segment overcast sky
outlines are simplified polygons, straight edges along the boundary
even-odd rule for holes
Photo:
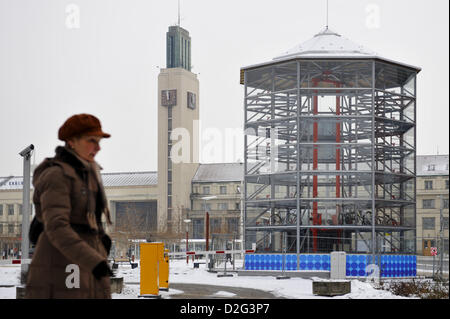
[[[37,165],[46,157],[53,156],[55,147],[62,144],[57,138],[57,130],[68,117],[76,113],[88,112],[99,117],[105,130],[113,136],[102,141],[102,150],[96,158],[106,172],[157,171],[157,85],[158,67],[165,67],[165,38],[168,27],[177,22],[177,0],[0,0],[0,176],[22,175],[22,158],[17,154],[32,142],[36,148],[34,159]],[[243,129],[243,88],[239,83],[239,71],[241,67],[268,61],[285,51],[309,39],[326,26],[326,0],[181,0],[181,26],[188,30],[192,38],[192,63],[200,81],[200,116],[202,129],[216,128],[225,134],[226,129]],[[417,134],[417,153],[421,155],[448,154],[449,137],[448,120],[449,98],[449,31],[448,0],[370,0],[329,0],[329,28],[387,58],[423,68],[418,77]],[[203,158],[202,162],[226,162],[242,160],[242,148],[215,158]]]

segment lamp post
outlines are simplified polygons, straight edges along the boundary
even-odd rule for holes
[[[217,198],[217,196],[208,196],[200,198],[203,199],[204,203],[205,217],[206,222],[205,225],[205,235],[206,251],[209,251],[209,214],[207,210],[206,209],[206,201]]]
[[[28,271],[29,255],[29,240],[28,236],[30,224],[30,169],[30,162],[31,154],[34,149],[34,145],[31,144],[19,153],[23,158],[23,200],[22,205],[23,209],[22,214],[21,252],[22,250],[21,259],[21,283],[24,284],[25,282],[25,278],[24,274]]]
[[[191,221],[191,219],[184,219],[184,221],[186,224],[186,252],[190,251],[189,250],[188,248],[189,246],[188,247],[189,231],[189,224]],[[187,256],[186,254],[186,261],[188,265],[189,258],[188,254]]]
[[[205,215],[205,250],[208,251],[209,251],[209,214],[207,210],[206,209],[206,201],[217,198],[217,196],[205,196],[207,197],[202,197],[204,205]],[[206,255],[206,261],[209,269],[211,269],[211,264],[209,258],[210,257],[207,253]]]

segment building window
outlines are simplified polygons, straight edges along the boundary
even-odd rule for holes
[[[443,199],[443,209],[448,209],[449,207],[449,199]]]
[[[14,234],[14,224],[8,224],[8,233],[12,234],[13,232]]]
[[[443,217],[443,228],[444,230],[448,230],[449,229],[448,226],[448,222],[449,218],[447,217]]]
[[[445,189],[449,189],[449,180],[445,180]]]
[[[221,219],[219,218],[211,218],[210,221],[210,232],[213,233],[221,233]]]
[[[240,203],[238,202],[236,203],[235,204],[235,208],[236,210],[240,210]]]
[[[430,190],[433,189],[433,181],[425,181],[424,184],[425,184],[425,188],[426,190]]]
[[[218,209],[221,210],[228,210],[228,203],[218,203]]]
[[[193,231],[192,238],[197,239],[203,239],[204,237],[204,219],[192,219]]]
[[[23,205],[19,204],[18,207],[19,215],[22,215],[23,213]]]
[[[423,202],[423,208],[435,208],[435,200],[433,199],[424,199]]]
[[[423,217],[422,220],[422,229],[425,230],[435,230],[435,218],[433,217]]]
[[[9,204],[11,205],[7,205],[8,209],[8,215],[14,215],[14,204]]]
[[[209,203],[202,203],[202,209],[209,212],[210,210],[211,212],[211,204]]]
[[[204,186],[203,189],[203,194],[210,194],[210,187],[208,186]]]
[[[0,234],[3,234],[3,224],[0,224]]]
[[[435,164],[429,164],[428,167],[428,171],[435,171]]]
[[[3,214],[3,204],[0,204],[0,216],[4,215]]]
[[[228,226],[227,232],[231,234],[234,233],[238,234],[239,232],[239,226],[238,228],[239,222],[239,218],[227,218],[227,228]]]
[[[220,194],[227,194],[227,187],[225,186],[220,186]]]

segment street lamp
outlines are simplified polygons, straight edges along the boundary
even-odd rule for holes
[[[189,234],[188,236],[189,230],[189,224],[191,221],[191,219],[184,219],[184,221],[186,224],[186,253],[187,253],[189,249],[188,248],[188,242]],[[187,256],[186,254],[186,261],[188,265],[189,258],[188,254]]]
[[[23,157],[23,198],[22,205],[23,209],[22,214],[21,253],[21,283],[24,284],[25,282],[25,278],[24,274],[28,271],[29,257],[29,240],[28,236],[30,225],[30,162],[31,155],[34,149],[34,145],[32,143],[18,154]]]

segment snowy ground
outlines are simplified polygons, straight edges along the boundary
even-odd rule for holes
[[[293,299],[309,299],[330,298],[312,295],[312,281],[319,278],[306,279],[298,278],[293,278],[285,280],[278,280],[274,277],[256,276],[245,276],[223,277],[219,278],[216,273],[211,273],[207,272],[204,264],[201,264],[199,269],[194,269],[191,261],[188,266],[185,260],[171,260],[169,268],[170,272],[169,283],[187,283],[223,286],[223,290],[217,292],[215,296],[226,298],[232,297],[235,295],[227,291],[226,287],[237,287],[257,289],[270,292],[276,296]],[[351,293],[346,295],[333,297],[332,299],[404,299],[404,297],[396,296],[387,291],[375,289],[371,283],[355,280],[351,280]],[[121,294],[113,294],[113,299],[134,299],[138,298],[140,288],[139,284],[140,276],[140,267],[133,269],[129,266],[125,265],[120,265],[117,273],[117,277],[123,277],[125,285]],[[16,290],[15,285],[19,285],[20,265],[14,265],[1,263],[0,266],[0,299],[15,299],[16,295]],[[160,291],[162,298],[170,299],[173,294],[182,294],[182,291],[170,288],[168,292]],[[236,261],[236,265],[242,265],[242,261]],[[3,287],[1,286],[13,285],[13,287]]]

